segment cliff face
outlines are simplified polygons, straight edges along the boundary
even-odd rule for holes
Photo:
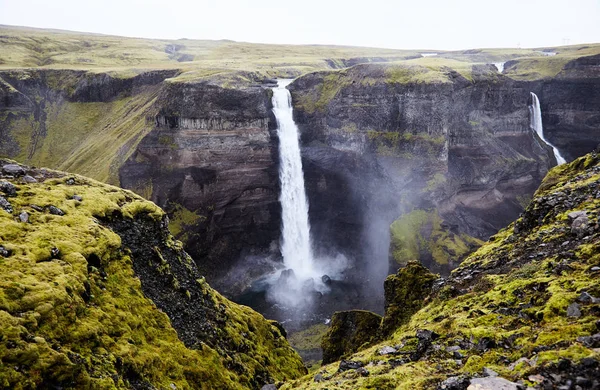
[[[112,184],[118,184],[118,169],[134,150],[137,143],[151,128],[147,124],[147,117],[153,117],[153,104],[163,80],[176,74],[176,70],[149,71],[131,75],[123,75],[72,70],[30,70],[11,70],[0,72],[0,154],[26,163],[66,170],[87,175]]]
[[[541,95],[543,117],[562,118],[555,123],[578,122],[571,111],[563,113],[552,105],[563,96],[555,85],[569,86],[572,79],[529,82],[510,79],[499,74],[493,66],[475,66],[469,71],[457,71],[442,67],[436,70],[418,66],[360,65],[343,71],[314,73],[297,79],[291,86],[296,118],[302,133],[308,194],[311,207],[311,223],[316,231],[335,231],[352,216],[350,234],[324,234],[317,237],[318,245],[352,249],[366,263],[378,262],[379,278],[385,277],[387,253],[378,258],[373,249],[386,244],[369,232],[384,230],[391,224],[391,270],[411,259],[417,259],[436,271],[447,272],[475,247],[517,216],[548,170],[555,162],[550,150],[531,130],[529,116],[530,90]],[[597,138],[598,127],[587,121],[576,132]],[[583,135],[578,147],[570,149],[573,156],[594,147]],[[554,133],[567,134],[567,128],[556,125]],[[597,79],[587,73],[593,80],[585,87],[592,91]],[[587,116],[598,114],[589,106]],[[577,88],[576,82],[569,90]]]
[[[545,132],[547,139],[562,151],[568,161],[591,151],[598,145],[600,138],[600,114],[598,110],[600,103],[600,55],[579,58],[570,62],[565,67],[556,77],[543,83],[540,93],[541,105]]]
[[[193,261],[169,232],[167,215],[154,204],[130,192],[82,177],[44,169],[35,169],[0,160],[0,350],[0,385],[6,388],[78,388],[86,387],[110,388],[259,388],[267,383],[296,377],[306,371],[299,357],[286,342],[277,323],[266,321],[261,315],[246,307],[233,304],[209,286]]]
[[[146,196],[171,213],[171,226],[176,236],[186,242],[186,248],[198,262],[203,272],[224,291],[234,287],[227,283],[219,283],[241,256],[261,254],[266,256],[275,255],[278,250],[280,221],[277,144],[273,129],[269,128],[270,120],[270,92],[259,86],[240,89],[226,88],[206,82],[200,83],[166,83],[157,100],[158,111],[152,131],[141,141],[133,155],[120,169],[120,184]]]

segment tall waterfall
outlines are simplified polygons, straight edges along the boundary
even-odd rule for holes
[[[548,146],[552,147],[558,166],[567,162],[561,155],[557,148],[547,141],[544,136],[543,129],[541,111],[539,99],[535,93],[531,92],[532,104],[529,108],[530,112],[531,127],[538,135]]]
[[[280,170],[279,174],[281,186],[280,202],[282,207],[282,253],[285,266],[293,270],[295,275],[301,279],[306,279],[315,275],[308,217],[308,203],[306,195],[300,150],[298,129],[293,119],[293,111],[291,103],[291,95],[286,86],[290,84],[292,80],[279,80],[277,88],[273,88],[273,110],[278,126],[277,132],[280,143],[279,147],[280,155]]]

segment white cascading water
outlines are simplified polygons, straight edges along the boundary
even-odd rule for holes
[[[282,253],[285,266],[294,271],[295,276],[302,280],[317,276],[314,268],[308,216],[308,202],[306,197],[300,150],[298,129],[293,119],[293,110],[291,102],[291,95],[286,86],[290,84],[292,80],[278,80],[278,86],[273,89],[273,110],[278,126],[277,132],[280,143],[279,147],[280,159],[280,172],[279,172],[281,187],[280,201],[282,208]]]
[[[530,119],[532,128],[545,143],[552,148],[558,165],[566,163],[566,161],[561,155],[557,148],[555,147],[545,139],[543,132],[542,118],[540,104],[538,97],[535,93],[531,92],[532,104],[529,108],[530,112]]]
[[[493,63],[497,69],[499,73],[503,73],[505,62],[500,62],[496,63]]]

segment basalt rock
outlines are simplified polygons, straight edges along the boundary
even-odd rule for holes
[[[270,123],[270,93],[260,87],[226,88],[209,82],[181,83],[166,83],[157,101],[158,111],[152,131],[141,141],[132,157],[120,168],[120,185],[143,194],[167,210],[175,236],[185,242],[186,248],[208,279],[225,293],[235,294],[244,283],[228,283],[221,280],[243,256],[263,254],[267,256],[277,254],[280,223],[280,207],[278,203],[278,165],[276,137]]]
[[[323,364],[327,364],[337,360],[343,356],[357,351],[362,346],[374,340],[381,323],[382,318],[378,315],[367,311],[357,310],[335,312],[331,320],[331,327],[324,336],[321,344],[323,351]]]
[[[299,78],[291,85],[296,120],[301,130],[307,191],[310,204],[316,204],[319,210],[310,209],[311,225],[315,231],[335,233],[326,235],[328,242],[315,241],[317,246],[351,248],[355,257],[361,258],[361,248],[368,248],[371,254],[381,236],[371,237],[368,233],[379,229],[376,224],[389,225],[397,218],[418,209],[439,218],[442,228],[431,228],[431,221],[417,227],[421,239],[396,244],[392,236],[392,270],[410,260],[401,256],[404,246],[414,247],[415,257],[435,271],[446,274],[477,246],[484,240],[518,216],[550,167],[556,163],[551,151],[530,128],[530,90],[540,95],[545,121],[552,127],[546,115],[560,117],[555,128],[572,137],[598,135],[599,126],[588,120],[585,125],[573,124],[577,131],[561,125],[579,116],[569,109],[559,109],[557,101],[570,102],[570,98],[560,99],[562,88],[569,88],[569,94],[574,94],[578,85],[586,83],[585,97],[575,99],[584,103],[585,118],[599,115],[597,100],[593,92],[597,78],[591,65],[586,61],[581,71],[589,76],[586,80],[565,75],[553,82],[517,81],[499,74],[491,67],[479,66],[466,75],[443,67],[436,71],[423,68],[382,65],[359,65],[342,71],[313,73]],[[572,152],[573,158],[592,149],[598,142],[581,141],[586,147]],[[371,264],[388,261],[386,255],[365,257],[361,261]],[[338,160],[337,170],[330,168],[332,159]]]
[[[413,314],[423,306],[427,297],[431,292],[433,284],[437,277],[426,268],[419,263],[414,261],[408,263],[405,267],[400,269],[396,275],[391,275],[386,279],[384,287],[385,293],[385,314],[380,331],[381,336],[388,336],[397,328],[408,321]]]

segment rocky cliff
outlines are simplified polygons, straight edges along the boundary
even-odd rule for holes
[[[249,308],[232,303],[210,287],[192,260],[168,231],[168,218],[160,208],[129,191],[106,185],[84,177],[45,169],[35,169],[0,160],[0,338],[0,387],[5,388],[211,388],[260,388],[265,384],[296,377],[306,372],[301,360],[284,338],[280,325],[263,317]]]
[[[224,279],[241,257],[239,268],[244,269],[244,256],[277,257],[280,223],[277,142],[270,110],[270,91],[258,85],[239,88],[231,88],[208,81],[192,83],[167,82],[157,99],[158,111],[152,131],[139,143],[136,150],[120,170],[120,184],[146,196],[170,212],[175,236],[185,241],[186,246],[208,278],[215,281],[220,289],[227,292],[240,288],[238,284],[249,277]],[[245,270],[260,274],[271,269]]]
[[[359,65],[342,71],[313,73],[299,78],[291,85],[296,119],[302,131],[307,187],[311,209],[311,222],[317,234],[318,244],[351,252],[367,269],[373,267],[380,282],[387,273],[386,241],[381,238],[391,224],[390,270],[413,259],[419,259],[431,269],[445,273],[488,237],[507,224],[519,214],[549,168],[556,163],[548,147],[530,130],[530,90],[541,96],[542,110],[551,140],[555,140],[568,157],[578,156],[593,149],[595,143],[591,139],[600,139],[600,129],[593,120],[598,111],[590,106],[597,103],[595,57],[586,57],[569,63],[556,79],[520,81],[501,75],[492,64],[453,69],[444,66],[398,65]],[[580,86],[582,97],[570,98]],[[577,142],[559,142],[558,137],[571,140],[577,138]]]
[[[345,388],[411,389],[418,388],[457,389],[490,388],[515,389],[530,387],[537,389],[560,388],[596,389],[600,384],[600,292],[597,281],[600,270],[600,226],[598,218],[600,202],[600,156],[594,153],[551,170],[525,210],[514,223],[502,230],[469,257],[447,278],[438,278],[414,261],[386,281],[386,312],[379,331],[370,326],[368,334],[353,334],[353,338],[367,341],[361,346],[354,344],[354,352],[346,350],[342,361],[323,366],[317,373],[283,385],[283,389],[302,388],[312,389]],[[324,347],[339,341],[335,336],[362,329],[358,322],[340,322],[325,336]],[[408,290],[406,282],[417,283],[418,289]],[[344,318],[360,318],[346,313]]]

